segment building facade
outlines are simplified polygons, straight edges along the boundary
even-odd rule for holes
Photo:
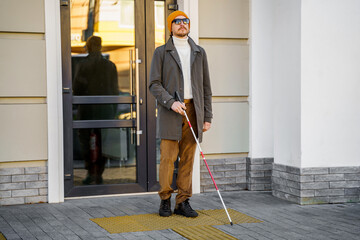
[[[208,56],[213,94],[214,117],[211,130],[205,134],[202,148],[220,190],[272,191],[274,196],[301,204],[360,202],[360,111],[359,104],[360,71],[357,66],[360,61],[360,2],[356,0],[195,0],[162,1],[142,0],[73,1],[45,0],[17,1],[3,0],[0,4],[0,87],[0,129],[0,205],[48,202],[61,202],[70,197],[152,192],[158,189],[157,181],[159,158],[158,141],[156,137],[156,103],[147,90],[148,76],[153,50],[167,40],[169,35],[164,18],[176,8],[187,12],[191,20],[191,37],[205,49]],[[84,94],[74,91],[77,77],[77,64],[86,57],[85,42],[90,35],[101,36],[103,57],[114,63],[117,70],[117,93],[104,93]],[[197,193],[215,190],[200,156],[196,154],[193,178],[193,192]],[[102,112],[105,106],[115,106],[114,115],[88,115],[80,117],[79,112],[86,108],[88,112]],[[92,179],[92,172],[101,173]],[[87,149],[82,145],[92,143]],[[86,150],[90,158],[85,159]]]

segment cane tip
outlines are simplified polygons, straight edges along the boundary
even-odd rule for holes
[[[233,226],[233,222],[230,222],[231,226]]]

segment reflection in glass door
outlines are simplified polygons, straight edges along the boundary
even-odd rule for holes
[[[146,28],[141,24],[137,24],[144,16],[144,1],[134,0],[71,0],[69,6],[62,10],[62,36],[66,35],[70,36],[69,46],[63,53],[63,65],[68,65],[69,71],[65,73],[63,84],[64,90],[65,146],[65,196],[91,195],[143,191],[147,191],[146,174],[146,145],[140,143],[145,139],[142,130],[146,130],[146,117],[143,113],[146,106],[142,106],[145,90],[145,72],[139,57],[145,55],[144,40],[136,36]]]
[[[135,44],[134,11],[134,0],[110,1],[91,1],[76,0],[71,3],[70,13],[72,69],[73,76],[72,81],[73,96],[130,96],[134,95],[132,65],[129,52],[133,52]],[[136,183],[136,135],[135,128],[80,128],[73,130],[73,170],[74,186],[98,184]],[[89,104],[84,100],[84,104],[73,104],[73,121],[90,120],[116,120],[133,119],[134,104]]]

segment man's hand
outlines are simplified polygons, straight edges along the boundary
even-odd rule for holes
[[[172,104],[171,109],[175,112],[181,114],[183,117],[184,115],[183,109],[184,110],[186,110],[186,107],[184,103],[180,103],[179,101],[176,101]]]
[[[208,131],[211,127],[211,123],[207,122],[204,122],[203,127],[203,132],[204,132]]]

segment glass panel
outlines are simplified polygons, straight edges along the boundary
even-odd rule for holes
[[[154,2],[155,10],[155,48],[156,48],[164,44],[165,44],[165,2],[163,1],[156,1]]]
[[[73,104],[73,120],[116,120],[127,120],[131,119],[131,104],[89,104],[77,105]],[[133,118],[136,118],[136,113],[137,112],[133,111]]]
[[[130,75],[130,63],[129,50],[134,48],[135,44],[134,7],[134,0],[72,0],[70,13],[71,17],[71,41],[72,63],[73,95],[115,95],[132,94],[132,85]],[[102,55],[99,51],[99,41],[90,41],[86,44],[87,40],[92,36],[97,36],[101,38],[101,46]]]
[[[165,44],[166,41],[165,36],[165,2],[163,1],[156,1],[154,2],[155,12],[155,48]],[[157,181],[159,181],[159,176],[160,156],[160,144],[161,140],[157,138],[156,141],[156,171]],[[155,114],[157,118],[157,105],[156,107],[156,111]]]
[[[70,5],[71,27],[72,79],[73,95],[80,96],[103,96],[107,95],[128,96],[133,94],[132,73],[130,69],[130,50],[134,50],[135,42],[135,27],[134,0],[72,0]],[[97,128],[93,129],[73,129],[73,154],[74,185],[133,183],[137,182],[136,137],[136,129],[130,128]],[[74,104],[73,109],[73,120],[131,119],[131,109],[137,109],[131,104]]]
[[[101,184],[110,184],[133,183],[137,183],[136,139],[135,128],[113,128],[101,129],[98,128],[94,129],[73,129],[73,154],[74,152],[73,160],[74,186]]]

